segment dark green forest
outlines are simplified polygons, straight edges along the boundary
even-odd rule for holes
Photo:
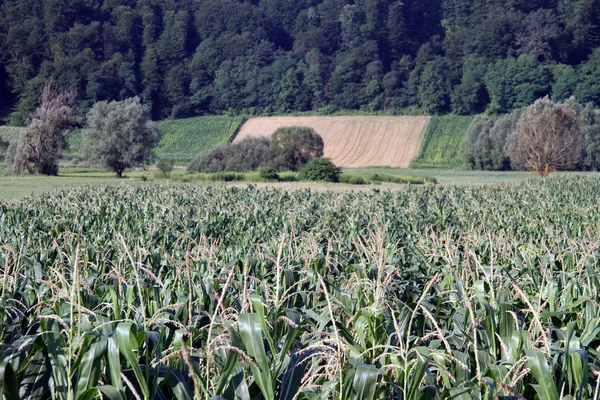
[[[137,95],[151,107],[154,119],[230,112],[260,114],[313,111],[327,113],[343,110],[472,114],[484,112],[497,115],[531,103],[537,98],[549,94],[556,102],[575,95],[579,102],[600,105],[600,0],[177,0],[0,0],[0,117],[13,124],[22,124],[36,105],[42,85],[49,80],[77,92],[77,108],[80,115],[98,100],[118,100]]]

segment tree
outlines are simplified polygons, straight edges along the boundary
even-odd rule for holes
[[[90,160],[101,162],[116,173],[117,177],[121,177],[125,169],[140,165],[151,160],[152,156],[152,150],[159,140],[159,131],[151,120],[148,108],[141,104],[138,96],[121,101],[103,102],[96,103],[87,115],[87,128],[84,132],[84,146]]]
[[[510,159],[523,169],[534,171],[543,177],[547,176],[550,172],[572,168],[577,163],[579,150],[578,146],[580,137],[581,123],[579,106],[573,101],[562,103],[555,103],[546,97],[536,101],[533,105],[529,106],[518,123],[516,132],[508,138],[505,150]]]
[[[298,171],[312,159],[323,156],[324,146],[323,139],[312,128],[293,126],[291,127],[282,127],[277,129],[272,135],[270,145],[271,150],[276,156],[275,163],[279,169],[285,170]]]
[[[75,99],[75,94],[49,82],[44,86],[40,99],[40,104],[30,117],[30,121],[25,131],[20,137],[13,154],[10,155],[12,162],[10,169],[13,173],[21,173],[26,170],[32,173],[38,173],[48,175],[58,175],[58,162],[63,150],[67,145],[65,134],[74,121],[75,115],[72,106]]]
[[[342,173],[342,169],[338,167],[328,158],[314,158],[307,163],[300,171],[300,179],[302,180],[330,182],[338,182]]]
[[[580,158],[577,170],[589,170],[600,171],[600,110],[594,110],[592,104],[588,103],[582,111],[582,124],[583,124],[580,141]]]
[[[494,64],[490,65],[484,79],[488,91],[491,97],[491,102],[488,108],[489,112],[494,114],[510,112],[513,109],[530,105],[535,100],[548,94],[549,88],[549,74],[545,67],[541,65],[534,57],[527,55],[520,55],[518,59],[508,58],[498,61]]]
[[[270,149],[270,143],[268,139],[263,137],[255,137],[251,136],[244,139],[237,143],[219,145],[206,152],[200,153],[188,166],[188,171],[208,173],[223,172],[243,172],[256,170],[273,162],[274,156]]]

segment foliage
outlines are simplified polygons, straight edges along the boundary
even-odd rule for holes
[[[162,134],[161,138],[155,149],[156,156],[170,158],[179,161],[188,162],[193,160],[199,153],[207,151],[219,144],[224,144],[232,139],[244,120],[244,117],[238,116],[205,116],[199,117],[174,120],[170,119],[157,122],[157,126],[160,130]]]
[[[157,167],[161,174],[166,177],[169,177],[175,165],[175,161],[171,159],[161,158],[160,158],[156,164]]]
[[[479,115],[473,119],[467,130],[466,136],[461,146],[460,154],[464,162],[469,169],[490,170],[495,170],[495,155],[490,154],[492,149],[490,132],[494,125],[494,119],[487,116]],[[503,158],[504,156],[503,149],[501,148]]]
[[[153,149],[159,138],[159,132],[155,125],[150,118],[149,110],[142,105],[138,96],[122,101],[102,102],[96,103],[87,116],[87,125],[84,135],[84,144],[89,159],[100,162],[115,172],[117,176],[121,177],[125,169],[143,164],[151,160]]]
[[[485,83],[491,98],[491,102],[488,108],[489,112],[494,114],[507,113],[514,109],[530,105],[537,99],[546,95],[549,93],[549,74],[546,69],[540,66],[534,57],[527,55],[521,55],[517,59],[509,58],[499,61],[489,67],[485,77]]]
[[[561,96],[575,93],[582,102],[592,101],[599,107],[600,70],[592,54],[600,45],[600,12],[594,0],[545,1],[389,0],[324,0],[280,1],[193,0],[162,2],[154,0],[103,1],[3,0],[0,9],[0,115],[15,124],[24,124],[29,113],[34,110],[44,81],[50,79],[64,87],[72,88],[80,95],[76,107],[81,118],[94,102],[120,100],[139,95],[151,107],[153,119],[229,113],[265,114],[340,109],[376,111],[424,107],[432,112],[479,113],[488,108],[496,114],[530,104],[538,94],[546,94],[551,84]],[[578,79],[561,75],[552,83],[549,72],[558,64],[573,68]],[[494,71],[485,80],[488,90],[481,85],[488,70]]]
[[[384,182],[399,184],[413,184],[436,183],[436,179],[432,177],[425,177],[402,174],[362,173],[349,172],[345,172],[340,177],[340,183],[361,185],[368,184],[380,184]]]
[[[154,398],[177,399],[202,398],[323,398],[356,399],[493,398],[519,395],[525,398],[593,398],[597,388],[599,325],[598,266],[594,259],[600,233],[600,223],[592,211],[600,201],[600,185],[596,176],[542,179],[516,185],[411,187],[404,190],[343,193],[204,187],[113,187],[73,189],[0,204],[0,237],[2,280],[0,379],[6,398]]]
[[[501,117],[496,120],[486,116],[476,116],[470,126],[461,147],[461,156],[466,165],[469,169],[480,170],[501,171],[510,170],[512,166],[509,158],[505,153],[505,147],[507,138],[515,132],[517,128],[517,124],[523,113],[524,109],[517,109],[511,113]]]
[[[516,131],[508,137],[505,149],[507,156],[516,164],[524,169],[534,171],[543,176],[547,176],[550,172],[572,168],[577,162],[582,123],[580,115],[580,106],[573,101],[562,103],[554,103],[548,97],[538,100],[527,108],[518,123]]]
[[[340,167],[335,166],[331,160],[327,158],[314,158],[307,163],[300,171],[300,180],[331,182],[339,182],[342,171]]]
[[[258,170],[260,178],[265,180],[266,181],[279,181],[280,177],[275,167],[270,165],[265,166],[261,167]]]
[[[210,173],[227,171],[236,172],[252,171],[266,165],[270,165],[273,162],[275,155],[271,152],[269,139],[261,137],[248,137],[237,143],[225,144],[220,145],[206,152],[198,154],[195,160],[188,165],[188,171],[192,171]]]
[[[411,163],[412,168],[458,167],[462,164],[459,151],[465,137],[468,128],[474,117],[466,116],[449,115],[447,116],[436,116],[432,117],[424,133],[424,135],[418,155]]]
[[[18,138],[18,142],[14,148],[14,154],[10,155],[12,165],[8,166],[12,173],[19,174],[24,172],[54,175],[58,175],[58,161],[62,154],[63,149],[67,146],[66,131],[73,125],[75,115],[72,107],[75,99],[74,94],[52,83],[47,83],[44,87],[39,101],[39,105],[30,117],[27,127]]]
[[[279,128],[272,134],[270,142],[270,148],[275,157],[275,164],[278,169],[283,170],[298,171],[312,159],[322,157],[324,149],[324,144],[322,138],[316,133],[314,129],[307,127],[299,127],[294,126],[290,127],[283,127]]]
[[[600,110],[594,110],[591,104],[588,104],[582,111],[582,124],[583,124],[579,146],[579,162],[577,166],[577,170],[592,170],[596,171],[600,170]]]

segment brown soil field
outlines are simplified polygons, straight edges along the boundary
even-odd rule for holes
[[[234,141],[237,142],[248,136],[261,136],[270,137],[277,128],[288,126],[307,126],[312,128],[324,139],[324,156],[330,158],[338,166],[350,168],[376,166],[407,167],[417,155],[425,129],[431,117],[423,116],[406,116],[399,117],[387,116],[303,116],[301,117],[262,117],[250,119],[244,123]]]

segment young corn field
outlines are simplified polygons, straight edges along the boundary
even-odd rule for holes
[[[575,177],[487,187],[409,186],[400,191],[338,194],[246,188],[142,187],[82,188],[0,204],[0,253],[1,305],[0,390],[6,399],[263,399],[267,400],[316,399],[597,399],[599,395],[600,295],[600,218],[600,181],[591,177]]]

